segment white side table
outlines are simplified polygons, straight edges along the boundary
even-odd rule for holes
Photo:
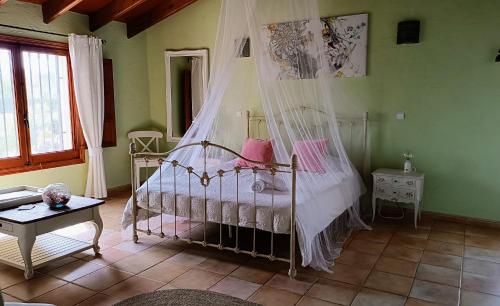
[[[415,214],[414,218],[415,228],[417,228],[417,222],[420,215],[420,209],[423,203],[424,174],[417,172],[404,173],[402,170],[390,169],[378,169],[372,173],[374,181],[374,185],[372,199],[372,210],[373,208],[372,222],[374,221],[377,207],[377,199],[381,199],[395,202],[410,203],[414,205],[414,210]]]

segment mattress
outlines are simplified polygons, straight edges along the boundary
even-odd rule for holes
[[[290,233],[290,218],[291,196],[290,191],[265,190],[261,193],[254,193],[251,189],[251,185],[254,181],[254,175],[251,169],[244,169],[237,175],[233,170],[235,161],[229,161],[208,167],[207,171],[211,179],[206,189],[206,221],[245,227],[286,234]],[[360,193],[352,191],[358,189],[360,180],[356,172],[351,176],[337,177],[337,183],[328,174],[314,173],[315,185],[314,193],[302,190],[300,182],[309,179],[305,173],[297,171],[297,224],[299,228],[299,238],[312,237],[322,230],[356,201]],[[203,222],[205,218],[205,189],[200,183],[200,178],[192,173],[190,177],[183,168],[179,167],[175,180],[171,169],[168,175],[164,172],[161,178],[158,171],[145,183],[137,190],[137,202],[139,207],[148,209],[153,212],[174,215],[176,206],[176,215],[188,219],[190,215],[193,221]],[[130,198],[125,209],[121,225],[126,229],[132,222],[132,202]],[[278,173],[283,180],[290,182],[290,173]],[[144,210],[139,210],[138,220],[143,220],[148,217]],[[339,161],[332,159],[328,161],[331,167],[338,167]],[[221,169],[227,171],[221,179],[216,172]]]
[[[233,168],[233,163],[227,163],[208,170],[209,176],[214,176],[206,189],[206,215],[207,221],[236,226],[239,217],[239,226],[259,229],[279,233],[290,233],[290,216],[291,192],[265,189],[262,193],[254,193],[250,187],[254,180],[254,175],[251,170],[242,170],[237,179],[237,174],[233,171],[225,173],[222,178],[215,174],[218,169],[229,170]],[[163,174],[161,185],[159,179],[151,180],[140,188],[137,193],[138,207],[147,208],[157,213],[161,211],[165,214],[173,215],[177,206],[177,216],[189,218],[190,214],[193,221],[203,222],[205,218],[205,189],[201,184],[199,178],[192,174],[190,183],[188,174],[177,174],[175,181],[175,192],[173,176],[168,177]]]

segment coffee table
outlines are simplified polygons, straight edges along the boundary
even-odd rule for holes
[[[66,208],[61,210],[51,210],[45,203],[37,203],[32,210],[20,210],[16,208],[0,211],[0,262],[24,270],[24,275],[27,280],[34,276],[34,270],[61,258],[93,248],[96,255],[100,250],[98,241],[103,229],[103,224],[99,212],[99,205],[104,204],[103,200],[72,196]],[[92,243],[86,242],[52,233],[53,231],[88,221],[92,223],[96,230]]]

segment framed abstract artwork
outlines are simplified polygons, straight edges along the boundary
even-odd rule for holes
[[[271,24],[266,25],[262,27],[263,40],[269,53],[271,60],[275,64],[275,68],[278,79],[315,79],[323,65],[328,67],[328,73],[337,78],[366,76],[367,39],[368,27],[368,14],[353,15],[321,18],[322,47],[320,51],[315,44],[314,33],[319,33],[313,29],[314,24],[309,20],[294,21]],[[319,52],[323,52],[324,65],[319,64]]]
[[[368,14],[359,14],[355,15],[321,18],[323,28],[322,33],[324,45],[324,49],[329,68],[334,77],[357,77],[366,75],[367,42],[368,32]]]

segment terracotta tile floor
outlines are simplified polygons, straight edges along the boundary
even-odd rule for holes
[[[131,296],[155,290],[166,290],[174,288],[195,288],[223,293],[267,305],[389,305],[500,305],[500,230],[441,221],[423,220],[418,230],[412,229],[411,220],[398,222],[378,219],[373,226],[373,230],[354,233],[336,262],[332,274],[301,268],[296,280],[290,280],[286,275],[287,265],[216,250],[141,235],[139,244],[135,244],[121,234],[119,222],[128,194],[120,194],[109,199],[101,209],[105,227],[101,240],[102,255],[96,257],[90,250],[56,262],[39,270],[33,280],[25,281],[20,270],[0,264],[0,287],[6,301],[31,301],[51,303],[59,305],[110,305]],[[93,234],[88,225],[78,225],[59,232],[87,240],[91,239]],[[166,231],[173,232],[173,223],[165,223]],[[179,223],[177,229],[187,230],[186,224]]]

